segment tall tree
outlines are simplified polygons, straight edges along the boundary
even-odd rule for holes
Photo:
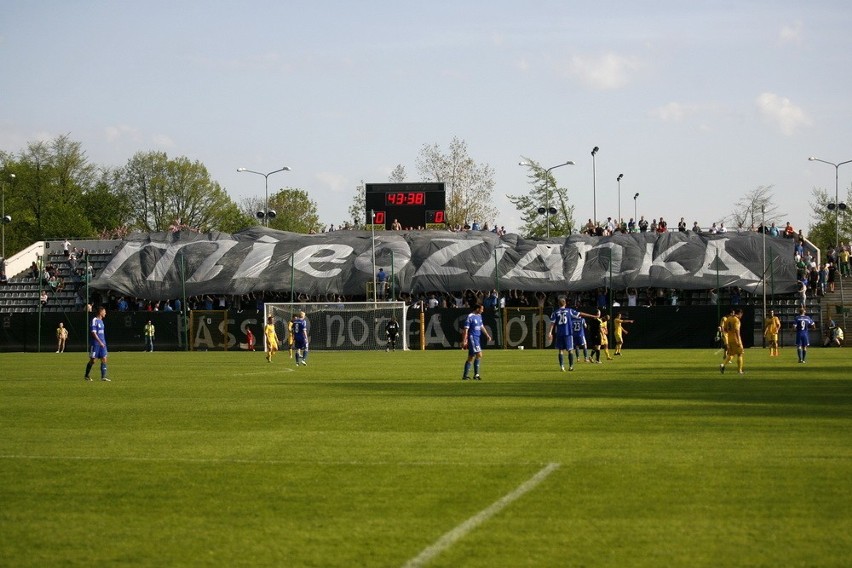
[[[812,193],[813,200],[810,204],[812,209],[811,217],[813,221],[808,227],[808,239],[819,248],[824,251],[836,244],[838,234],[837,229],[839,221],[839,235],[841,243],[849,243],[852,239],[852,186],[846,190],[845,202],[841,195],[841,202],[848,206],[847,210],[829,209],[829,205],[834,203],[834,195],[822,188],[813,188]]]
[[[276,217],[270,221],[269,227],[273,229],[305,234],[319,231],[321,227],[319,220],[317,203],[309,197],[306,190],[294,188],[284,188],[269,196],[269,207],[276,212]],[[261,198],[247,198],[242,201],[241,208],[244,214],[251,215],[257,211],[263,211],[265,201]]]
[[[6,208],[14,214],[14,247],[18,249],[34,241],[49,238],[91,236],[93,232],[92,223],[82,204],[82,198],[94,185],[98,168],[89,163],[80,143],[72,140],[66,134],[49,141],[30,142],[16,157],[10,154],[3,154],[2,159],[7,179],[11,173],[15,174],[14,183],[10,183]]]
[[[734,228],[747,229],[752,226],[758,227],[764,219],[767,226],[773,223],[779,224],[787,214],[779,212],[778,206],[774,202],[774,197],[772,193],[773,185],[759,186],[755,189],[748,192],[736,203],[735,208],[730,217],[730,223]]]
[[[401,183],[405,182],[407,175],[405,168],[402,164],[398,164],[392,171],[389,176],[388,182],[393,183]]]
[[[447,192],[446,217],[448,225],[463,225],[477,220],[496,223],[499,212],[493,205],[494,171],[488,164],[478,164],[469,156],[466,142],[454,137],[445,155],[437,144],[432,145],[424,144],[416,161],[417,171],[424,181],[445,182]]]
[[[223,230],[223,225],[232,223],[238,208],[218,183],[212,180],[205,166],[199,161],[191,161],[185,157],[171,159],[163,152],[139,152],[130,159],[120,172],[118,179],[121,188],[131,197],[134,208],[134,225],[144,231],[164,231],[177,224],[189,226],[202,231]]]
[[[520,229],[521,233],[528,237],[545,237],[547,233],[547,222],[550,221],[550,236],[566,236],[571,234],[576,226],[573,218],[574,212],[574,206],[568,201],[568,189],[557,185],[555,177],[537,162],[528,158],[522,158],[528,165],[528,176],[531,188],[527,194],[506,196],[520,213],[523,224]],[[539,208],[556,208],[556,214],[539,214]]]

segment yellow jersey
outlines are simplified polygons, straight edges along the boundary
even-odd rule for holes
[[[275,330],[274,324],[266,324],[264,328],[264,332],[266,339],[267,345],[275,345],[277,348],[277,336]]]

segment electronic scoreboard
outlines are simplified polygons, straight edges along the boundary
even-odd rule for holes
[[[374,223],[376,229],[391,229],[397,220],[403,229],[444,228],[446,223],[445,212],[446,196],[444,183],[424,183],[389,183],[365,184],[366,224],[368,228]]]

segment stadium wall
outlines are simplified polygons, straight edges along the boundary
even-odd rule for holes
[[[713,348],[719,312],[726,313],[729,309],[712,306],[655,306],[620,308],[633,323],[627,325],[626,345],[630,348]],[[81,312],[43,313],[39,327],[39,314],[0,314],[0,352],[39,351],[39,335],[41,352],[55,351],[55,331],[60,320],[70,332],[66,351],[82,352],[87,349],[89,317]],[[144,350],[143,327],[150,318],[156,329],[155,350],[184,350],[184,329],[180,314],[161,312],[114,312],[108,312],[105,322],[108,346],[111,351]],[[482,317],[494,340],[486,348],[532,349],[550,347],[547,337],[551,307],[539,308],[508,308],[498,311],[486,310]],[[247,350],[245,330],[251,328],[262,351],[262,314],[252,311],[232,311],[228,312],[227,321],[202,319],[193,329],[189,342],[195,350],[222,350],[224,345],[229,350]],[[460,326],[470,310],[453,308],[426,310],[423,314],[423,337],[427,349],[460,349]],[[417,350],[421,344],[421,320],[419,310],[410,310],[408,316],[408,346]],[[742,306],[745,312],[742,321],[742,337],[746,347],[754,346],[754,307]],[[333,345],[312,344],[312,350],[339,349],[339,336]],[[364,326],[343,325],[339,329],[341,334]],[[343,339],[344,348],[347,341],[359,341],[357,337]],[[593,307],[580,309],[586,311],[594,311]],[[612,329],[610,324],[610,345]]]

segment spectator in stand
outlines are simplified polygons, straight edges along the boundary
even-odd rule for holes
[[[657,221],[656,219],[652,219],[652,221],[649,227],[649,231],[652,233],[656,233],[657,231],[658,226]]]
[[[713,222],[709,232],[712,234],[717,234],[718,232],[718,227],[716,222]]]
[[[787,222],[784,231],[784,235],[782,235],[786,238],[793,238],[796,234],[796,233],[790,222]]]
[[[804,246],[802,241],[796,240],[794,247],[794,255],[796,260],[804,259]]]
[[[828,278],[828,269],[826,265],[822,264],[819,269],[817,275],[817,289],[820,296],[824,296],[826,291]],[[817,271],[817,269],[813,267],[812,271]]]
[[[626,292],[627,296],[627,303],[628,307],[633,307],[637,306],[638,298],[638,291],[634,288],[628,288]]]
[[[63,254],[67,259],[70,255],[71,247],[71,244],[66,238],[63,244]]]
[[[694,221],[693,228],[692,226],[692,231],[695,233],[700,233],[701,231],[701,229],[697,221]]]
[[[829,292],[835,292],[835,284],[837,276],[837,269],[835,263],[829,263],[828,266],[828,281],[827,279],[828,284]]]
[[[391,230],[398,231],[402,230],[402,228],[401,223],[397,220],[399,219],[394,219],[393,224],[392,222]]]
[[[117,306],[117,310],[121,312],[127,312],[129,309],[129,305],[127,301],[124,297],[120,297],[118,301]]]
[[[678,231],[681,232],[686,232],[687,228],[686,223],[684,217],[681,217],[679,222],[678,223]]]
[[[629,223],[628,221],[627,228],[629,233],[633,233],[637,232],[637,228],[635,220],[632,218],[630,218]]]
[[[659,222],[657,226],[657,233],[663,233],[667,232],[667,223],[661,215]]]
[[[649,228],[649,224],[647,220],[642,215],[638,223],[640,233],[644,233],[647,232]]]
[[[779,236],[779,231],[774,222],[770,225],[769,231],[769,235],[773,237],[775,237]]]
[[[841,249],[838,255],[838,264],[841,276],[849,276],[850,272],[849,262],[850,256],[850,251],[848,247],[841,245]]]
[[[48,302],[48,291],[43,289],[40,294],[40,302],[42,307],[46,306]]]
[[[476,219],[475,218],[471,226],[471,230],[475,231],[479,231],[480,229],[480,225],[478,220]]]
[[[585,232],[589,235],[594,236],[596,227],[594,221],[593,223],[592,219],[588,219],[588,220],[585,226]]]
[[[720,222],[717,233],[718,232],[720,234],[727,233],[727,229],[724,224],[724,222]]]
[[[807,285],[806,281],[799,281],[797,285],[798,286],[797,291],[797,298],[798,304],[802,307],[806,306],[807,300]]]
[[[719,295],[718,297],[718,292],[715,288],[709,290],[709,301],[710,305],[718,305]]]

